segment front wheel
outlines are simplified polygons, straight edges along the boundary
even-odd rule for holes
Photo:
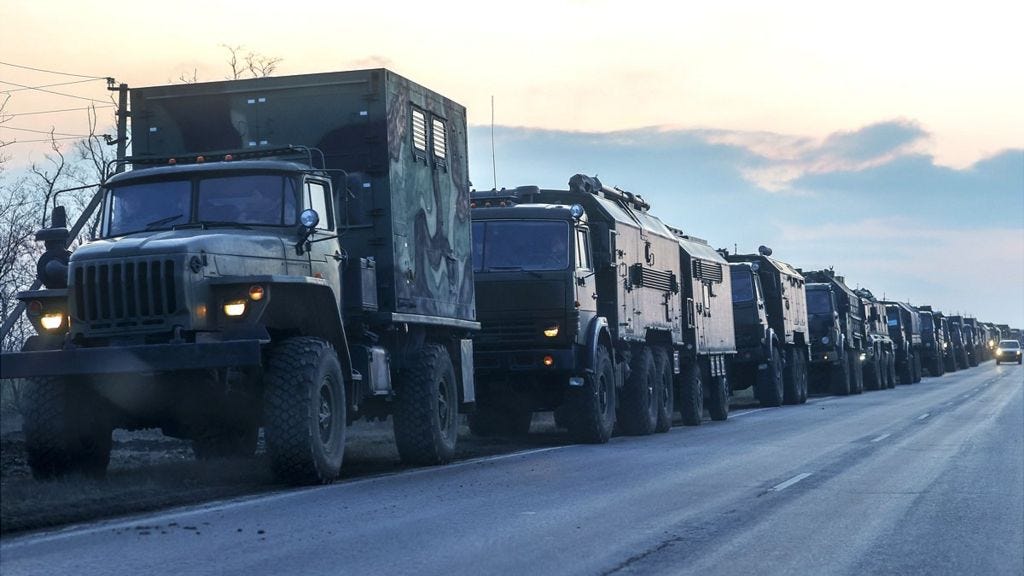
[[[658,407],[656,432],[661,433],[669,431],[673,425],[674,403],[673,369],[670,360],[670,355],[665,349],[657,349],[654,353],[656,388],[658,392]]]
[[[759,370],[757,375],[756,396],[762,406],[771,407],[777,407],[782,404],[784,397],[784,385],[782,359],[781,354],[776,346],[772,346],[770,359],[766,370]]]
[[[24,394],[24,429],[27,461],[34,478],[41,480],[52,479],[75,473],[96,477],[105,475],[110,456],[112,427],[108,412],[87,383],[78,379],[55,377],[27,378]]]
[[[338,477],[344,454],[347,421],[345,387],[339,361],[333,348],[324,340],[307,337],[288,338],[271,349],[264,377],[264,408],[267,450],[272,470],[278,478],[292,484],[329,484]]]
[[[394,431],[397,448],[402,461],[409,464],[432,465],[448,463],[454,455],[458,428],[458,399],[454,369],[449,354],[441,344],[428,344],[415,353],[409,364],[404,367],[398,381],[394,406]]]
[[[697,426],[702,423],[704,407],[703,383],[700,369],[696,360],[689,360],[684,364],[681,375],[680,398],[680,411],[684,426]]]
[[[728,418],[729,410],[729,400],[730,392],[728,379],[725,375],[711,376],[710,365],[706,362],[703,374],[706,378],[709,387],[708,402],[708,409],[711,419],[715,421],[723,421]]]
[[[850,377],[849,362],[845,357],[830,365],[829,370],[830,384],[832,395],[845,396],[850,394]]]
[[[587,443],[605,443],[610,439],[615,423],[615,389],[613,368],[607,348],[599,346],[595,357],[593,371],[585,377],[584,386],[569,388],[565,402],[566,424],[571,434],[577,441]]]
[[[657,425],[659,402],[653,354],[648,346],[638,346],[633,352],[630,364],[630,375],[623,392],[618,414],[619,423],[623,432],[629,435],[647,435],[653,433]]]

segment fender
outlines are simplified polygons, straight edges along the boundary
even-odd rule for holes
[[[591,320],[586,330],[586,338],[585,354],[583,361],[584,372],[591,375],[594,371],[594,366],[596,357],[597,349],[600,344],[602,334],[606,336],[610,342],[610,333],[608,329],[608,323],[606,318],[598,316]],[[614,366],[614,354],[609,350]]]

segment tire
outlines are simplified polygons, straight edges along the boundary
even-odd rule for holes
[[[704,408],[704,390],[702,378],[702,372],[694,359],[685,363],[681,371],[680,386],[679,408],[684,426],[698,426],[702,423]]]
[[[654,354],[654,376],[657,381],[656,385],[658,402],[657,420],[655,432],[662,433],[668,432],[672,428],[675,403],[674,394],[673,371],[669,353],[663,349],[655,349]]]
[[[710,360],[706,360],[703,368],[704,370],[702,374],[705,378],[708,388],[707,401],[707,406],[710,416],[713,421],[723,421],[728,418],[729,410],[729,400],[730,392],[728,380],[725,376],[710,376]]]
[[[393,411],[394,433],[399,455],[403,463],[421,465],[437,465],[449,462],[454,455],[458,429],[458,398],[455,373],[450,356],[444,346],[434,343],[428,343],[418,350],[403,369],[399,377]]]
[[[901,364],[899,372],[899,384],[904,385],[914,384],[913,375],[912,361],[909,357]]]
[[[801,377],[800,370],[801,364],[798,358],[800,352],[794,347],[791,346],[786,348],[786,361],[783,376],[783,403],[789,405],[799,404],[801,396]],[[805,370],[803,378],[807,378]]]
[[[849,361],[845,357],[844,359],[829,366],[829,372],[830,390],[833,395],[845,396],[850,394],[850,378]]]
[[[597,444],[607,442],[610,438],[615,425],[616,405],[614,375],[610,356],[606,347],[600,345],[596,354],[593,373],[586,376],[584,386],[569,388],[566,399],[566,413],[569,417],[566,423],[570,433],[577,442]]]
[[[640,345],[633,352],[630,364],[630,375],[622,392],[621,402],[618,407],[618,422],[623,433],[629,435],[648,435],[654,432],[657,425],[659,402],[653,354],[648,346]]]
[[[933,359],[930,366],[929,370],[932,377],[938,377],[944,375],[944,369],[941,354],[937,354]]]
[[[809,393],[809,377],[807,355],[806,349],[798,349],[795,356],[798,362],[795,371],[799,378],[800,384],[800,393],[798,403],[804,405],[807,401]]]
[[[918,354],[914,354],[913,361],[913,383],[917,383],[921,381],[922,377],[922,366],[920,357],[920,353],[916,353]]]
[[[868,390],[879,390],[883,388],[882,378],[880,369],[881,355],[877,354],[874,358],[865,368],[864,388]]]
[[[282,481],[296,485],[325,484],[334,481],[339,475],[344,453],[347,422],[347,407],[344,381],[336,353],[328,343],[318,338],[294,337],[285,340],[271,348],[264,377],[264,406],[266,446],[271,468],[275,476]]]
[[[490,406],[478,404],[475,412],[468,416],[468,422],[470,430],[474,435],[481,437],[510,436],[524,436],[528,434],[532,422],[533,412],[522,408],[503,406]]]
[[[756,395],[761,405],[767,407],[777,407],[782,404],[784,397],[784,384],[782,360],[781,354],[777,346],[772,346],[771,357],[766,370],[758,372]]]
[[[857,350],[853,350],[852,353],[848,353],[848,357],[850,365],[850,390],[851,394],[862,394],[864,390],[863,377],[863,372],[862,363],[859,357],[860,352]]]
[[[23,426],[27,460],[34,478],[42,481],[77,473],[92,477],[103,477],[109,464],[112,427],[109,412],[86,382],[75,378],[42,377],[26,379],[24,394]]]
[[[887,359],[889,373],[888,378],[888,389],[895,389],[898,382],[895,365],[895,352],[893,351],[888,353],[888,361]]]

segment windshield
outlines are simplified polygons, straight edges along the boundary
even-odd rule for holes
[[[183,180],[159,180],[139,182],[112,187],[107,191],[105,214],[106,226],[104,236],[109,237],[150,230],[168,229],[185,224],[216,223],[222,224],[294,226],[300,201],[295,179],[290,176],[275,174],[242,174]]]
[[[829,290],[807,290],[807,305],[808,313],[812,315],[822,315],[831,313],[832,309],[830,294]]]
[[[733,302],[748,302],[754,300],[754,296],[753,277],[750,269],[744,266],[739,266],[731,268],[731,278],[732,296]]]
[[[1006,349],[1016,349],[1021,347],[1018,341],[1012,340],[1004,340],[999,342],[999,348]]]
[[[567,269],[570,261],[568,223],[563,221],[536,221],[509,220],[505,221],[479,221],[473,223],[473,256],[474,272],[519,270],[539,271],[562,270]]]

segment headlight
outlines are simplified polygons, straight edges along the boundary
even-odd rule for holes
[[[51,331],[59,329],[64,323],[64,313],[48,313],[41,316],[40,323],[44,329]]]
[[[233,317],[237,317],[243,315],[246,309],[246,304],[245,300],[233,300],[225,303],[223,309],[226,316]]]
[[[860,355],[860,359],[862,362],[866,359],[866,355],[865,353],[861,353]]]
[[[830,338],[827,336],[823,336],[821,339],[821,343],[826,345],[830,343]]]
[[[949,343],[947,342],[943,342],[943,350],[948,349],[949,345]]]
[[[544,335],[549,338],[555,338],[559,333],[559,326],[556,324],[552,326],[543,330]]]

